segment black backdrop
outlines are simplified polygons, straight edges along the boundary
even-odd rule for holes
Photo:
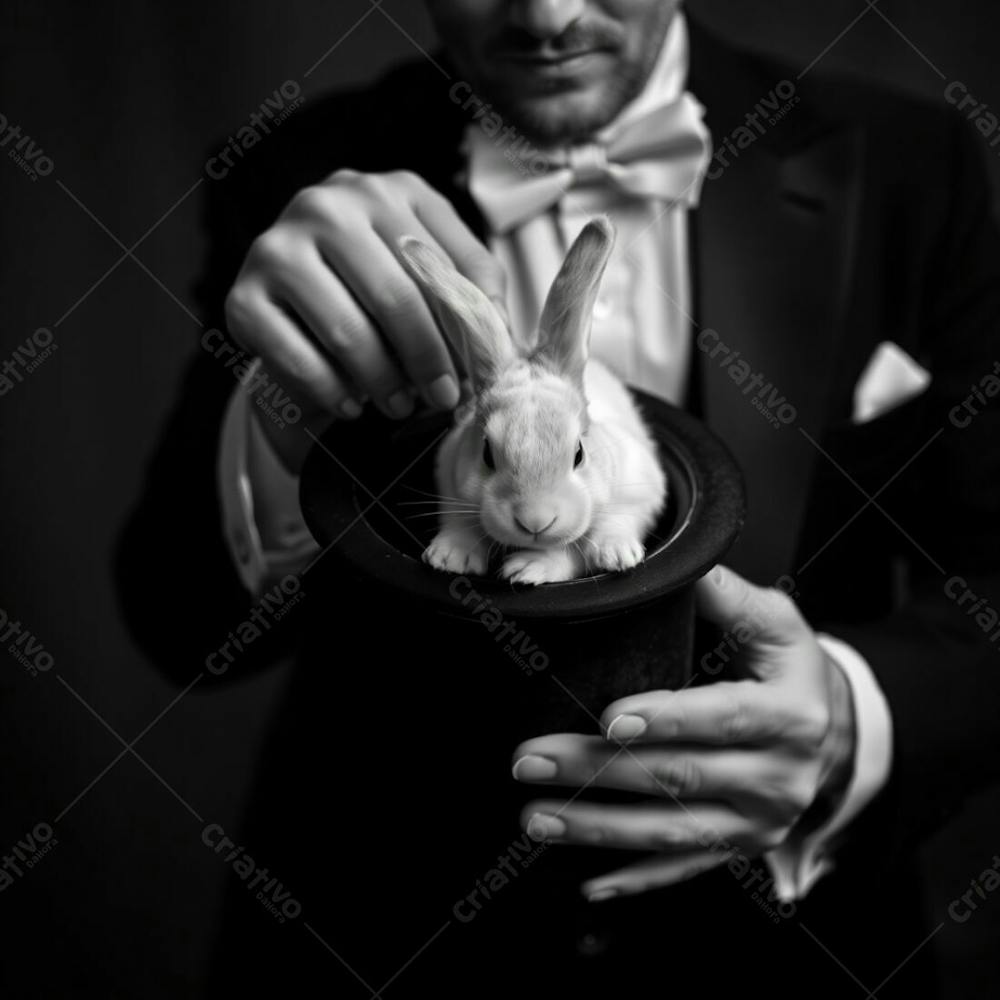
[[[53,659],[51,668],[33,677],[13,656],[0,649],[0,851],[9,852],[33,830],[42,837],[50,824],[58,844],[0,891],[5,961],[23,984],[17,996],[174,997],[188,995],[204,961],[228,869],[199,841],[199,827],[169,790],[122,746],[142,733],[179,696],[130,643],[117,607],[109,555],[184,364],[196,349],[191,290],[204,252],[198,207],[204,180],[204,155],[288,80],[308,96],[374,75],[387,63],[413,56],[431,37],[419,3],[385,0],[380,11],[365,0],[258,2],[6,0],[0,22],[0,114],[29,137],[39,177],[33,182],[9,156],[0,156],[0,369],[12,358],[22,379],[0,394],[1,614],[19,622]],[[989,0],[884,0],[872,11],[866,1],[692,0],[690,6],[725,34],[806,65],[822,53],[823,64],[882,80],[940,101],[945,82],[957,78],[982,99],[1000,106],[1000,72],[993,47],[1000,28],[1000,8]],[[213,696],[185,695],[135,746],[145,761],[202,814],[229,829],[238,827],[246,777],[284,675],[278,670]],[[989,945],[1000,928],[1000,902],[990,901],[965,925],[950,922],[945,908],[989,862],[1000,839],[994,794],[927,848],[928,910],[946,925],[934,940],[957,997],[978,995],[1000,966]],[[192,585],[162,609],[163,630],[184,628],[186,608],[212,598],[198,588],[196,555],[191,553]],[[51,963],[19,970],[17,944],[31,938],[50,946]],[[33,372],[20,368],[13,352],[31,338],[42,344],[55,344]],[[302,849],[322,850],[305,830]],[[990,166],[1000,182],[1000,158]]]

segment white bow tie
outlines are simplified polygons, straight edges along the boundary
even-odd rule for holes
[[[603,141],[544,151],[523,140],[510,145],[488,135],[479,124],[469,128],[469,190],[495,233],[503,233],[549,209],[573,185],[608,184],[621,191],[639,197],[696,206],[711,152],[711,139],[703,121],[704,107],[687,91],[681,97],[611,131]]]

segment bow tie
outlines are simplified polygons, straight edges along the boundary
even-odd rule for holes
[[[635,197],[661,199],[667,202],[696,206],[711,152],[711,139],[702,119],[705,108],[688,92],[680,98],[610,130],[601,141],[544,151],[518,136],[511,142],[507,130],[491,137],[480,124],[469,127],[469,190],[495,233],[503,233],[551,208],[570,187],[592,184],[605,185]]]

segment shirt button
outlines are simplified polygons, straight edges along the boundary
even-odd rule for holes
[[[607,949],[608,945],[608,941],[606,937],[592,932],[588,932],[580,937],[576,943],[576,950],[581,956],[588,957],[596,957],[604,953]]]

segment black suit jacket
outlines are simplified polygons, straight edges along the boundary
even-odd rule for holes
[[[691,234],[697,325],[746,359],[796,411],[794,421],[776,428],[755,409],[727,364],[696,351],[695,392],[703,417],[730,446],[747,477],[749,517],[729,564],[764,585],[788,574],[809,620],[852,643],[869,661],[892,707],[894,763],[889,786],[855,829],[855,862],[848,850],[832,883],[865,887],[873,868],[899,859],[919,838],[945,821],[969,794],[997,778],[1000,741],[994,722],[1000,691],[996,646],[954,597],[968,589],[1000,610],[1000,544],[994,516],[1000,508],[1000,405],[987,405],[964,427],[948,417],[991,370],[1000,349],[1000,246],[978,139],[943,101],[936,107],[813,70],[799,81],[790,67],[732,49],[691,21],[691,88],[704,104],[717,149],[781,80],[794,87],[794,106],[706,181]],[[449,197],[475,232],[484,234],[483,220],[460,183],[459,137],[469,120],[448,92],[455,81],[423,59],[395,69],[372,87],[320,98],[294,115],[221,179],[206,184],[211,254],[200,293],[208,324],[222,327],[221,304],[252,238],[268,226],[295,192],[343,166],[363,171],[412,170]],[[119,556],[123,600],[136,635],[179,681],[189,681],[248,608],[223,546],[214,488],[218,428],[233,376],[207,353],[197,357],[149,471],[148,487],[124,535]],[[850,423],[853,388],[878,342],[894,340],[933,373],[932,385],[919,397],[863,426]],[[325,607],[304,607],[247,652],[229,678],[267,663],[325,617]],[[157,622],[164,595],[188,586],[195,576],[211,599],[194,603],[184,635],[166,634]],[[152,581],[143,568],[150,545],[176,555],[167,575]],[[852,891],[820,888],[817,905],[835,914]],[[327,645],[327,655],[344,667],[358,649]]]

